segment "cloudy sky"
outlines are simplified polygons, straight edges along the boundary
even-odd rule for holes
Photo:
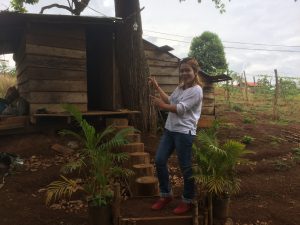
[[[173,54],[181,58],[186,56],[189,51],[190,42],[193,37],[201,35],[205,31],[210,31],[216,33],[221,39],[225,48],[226,57],[229,64],[229,68],[239,73],[245,70],[248,76],[263,74],[273,74],[276,68],[281,76],[300,77],[300,3],[293,0],[232,0],[229,2],[225,0],[226,6],[226,12],[221,15],[215,7],[211,0],[203,0],[201,4],[197,4],[197,0],[187,0],[181,3],[177,0],[140,0],[140,6],[145,8],[142,12],[142,18],[144,34],[144,38],[159,46],[164,45],[168,45],[174,48]],[[114,16],[114,0],[91,0],[88,8],[84,11],[82,15],[101,16],[100,12],[107,16]],[[39,11],[41,7],[49,4],[55,2],[55,0],[40,0],[38,5],[27,7],[30,12],[34,13]],[[65,11],[56,9],[46,11],[46,13],[69,14]],[[9,0],[1,0],[0,9],[4,9],[9,4]],[[56,0],[62,4],[67,2],[67,0]]]

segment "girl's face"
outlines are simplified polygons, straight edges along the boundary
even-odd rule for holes
[[[180,66],[180,71],[179,69],[181,79],[183,82],[185,86],[189,86],[193,85],[195,77],[195,73],[193,69],[190,65],[186,63],[182,63]]]

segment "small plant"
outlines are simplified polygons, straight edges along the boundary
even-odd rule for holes
[[[284,139],[273,135],[272,135],[268,135],[268,136],[272,143],[273,142],[280,143],[287,140]]]
[[[290,169],[291,167],[291,165],[286,162],[285,162],[281,160],[276,160],[273,165],[274,165],[276,170],[279,171],[286,171]]]
[[[243,109],[240,105],[234,104],[232,107],[233,110],[237,112],[242,112],[243,110]]]
[[[300,163],[300,147],[292,149],[293,157],[294,162],[299,163]]]
[[[253,142],[255,138],[254,138],[250,136],[247,135],[243,136],[243,138],[241,140],[242,143],[245,144],[249,144]]]
[[[248,117],[244,117],[243,122],[243,123],[247,124],[251,124],[255,122],[255,119]]]
[[[64,130],[60,133],[63,135],[70,135],[82,141],[84,146],[82,150],[79,152],[79,156],[74,158],[71,162],[64,166],[62,172],[69,173],[76,171],[80,174],[82,178],[74,179],[61,175],[61,180],[50,183],[47,188],[46,199],[46,204],[49,204],[53,201],[66,197],[70,198],[72,194],[78,191],[85,193],[89,206],[103,206],[110,205],[113,196],[112,187],[112,183],[113,179],[123,176],[127,176],[133,174],[130,170],[122,168],[119,166],[122,161],[128,158],[127,153],[116,153],[114,149],[127,143],[126,136],[133,129],[127,128],[116,133],[115,129],[111,126],[99,133],[83,118],[81,113],[73,106],[68,105],[64,108],[75,118],[82,130],[82,134],[77,133],[70,130]]]

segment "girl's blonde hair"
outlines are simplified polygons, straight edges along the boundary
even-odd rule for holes
[[[187,64],[191,66],[195,74],[194,84],[196,84],[200,86],[201,87],[203,87],[203,84],[200,79],[199,76],[200,67],[196,59],[192,57],[186,57],[181,60],[179,64],[179,69],[182,64]],[[181,83],[181,80],[180,81]]]

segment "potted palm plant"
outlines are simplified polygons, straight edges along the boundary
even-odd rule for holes
[[[211,225],[213,222],[213,218],[225,219],[225,217],[228,217],[229,197],[231,194],[236,193],[240,190],[240,179],[238,179],[236,172],[236,166],[247,161],[247,160],[241,157],[252,152],[245,149],[245,145],[237,141],[231,140],[227,140],[224,144],[220,144],[217,137],[217,133],[218,125],[215,124],[213,127],[207,130],[203,130],[198,132],[193,145],[193,149],[195,162],[194,169],[194,175],[195,182],[203,188],[207,192],[209,220]],[[215,215],[217,213],[221,214],[219,216]],[[224,206],[220,208],[221,204]]]
[[[63,135],[71,135],[82,141],[84,147],[79,151],[79,156],[72,160],[62,168],[62,172],[67,174],[71,172],[78,171],[81,179],[74,179],[61,175],[62,180],[54,181],[48,185],[46,195],[46,205],[61,198],[70,197],[74,193],[79,191],[85,194],[88,204],[89,217],[91,225],[111,225],[111,206],[113,195],[112,187],[114,178],[131,175],[131,171],[120,166],[122,161],[127,159],[127,153],[118,153],[114,151],[117,147],[127,143],[126,137],[127,133],[132,131],[132,128],[126,128],[117,132],[110,126],[100,133],[96,132],[95,128],[91,125],[83,118],[81,113],[72,105],[68,105],[64,107],[75,119],[81,128],[82,134],[80,134],[70,130],[64,130],[60,132]]]

